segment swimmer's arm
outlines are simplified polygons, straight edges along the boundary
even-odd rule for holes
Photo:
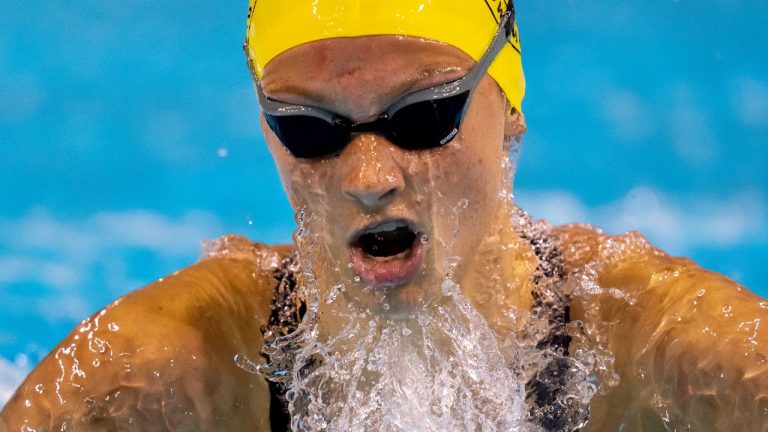
[[[626,253],[627,257],[605,266],[599,277],[599,285],[607,292],[574,302],[574,317],[584,320],[595,334],[605,338],[604,342],[615,356],[615,370],[620,380],[616,386],[592,399],[589,431],[621,430],[628,431],[686,430],[701,431],[755,431],[768,429],[768,322],[768,315],[764,301],[728,278],[701,268],[689,260],[670,257],[653,248]],[[598,249],[607,245],[604,237]],[[609,292],[610,288],[617,288],[622,292]],[[629,294],[629,298],[621,298],[621,293]]]
[[[239,369],[233,362],[234,355],[240,353],[257,361],[263,340],[258,326],[268,318],[274,281],[258,267],[258,256],[241,255],[208,259],[126,296],[104,310],[85,320],[62,341],[26,379],[0,414],[0,432],[64,430],[88,431],[117,430],[269,430],[269,392],[264,379]]]
[[[664,312],[659,315],[653,334],[640,337],[634,347],[637,365],[646,371],[644,379],[638,380],[637,387],[645,391],[650,403],[657,405],[655,411],[665,418],[665,409],[669,412],[670,424],[680,430],[689,424],[690,430],[760,431],[768,429],[768,328],[768,312],[764,301],[730,279],[692,264],[676,270],[665,269],[652,284],[655,292],[650,299],[658,299],[659,310]]]

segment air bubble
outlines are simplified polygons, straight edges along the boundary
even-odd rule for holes
[[[453,256],[447,259],[447,264],[449,268],[453,268],[457,267],[460,262],[462,261],[461,257],[457,256]]]
[[[425,313],[419,313],[421,314],[417,315],[416,319],[418,323],[421,327],[425,327],[429,325],[431,320],[429,316]]]
[[[344,290],[344,285],[342,284],[338,284],[334,286],[330,290],[326,304],[330,304],[335,301],[339,293],[340,292]]]
[[[444,296],[450,296],[454,295],[457,291],[458,285],[450,279],[447,279],[442,282],[441,287]]]
[[[454,212],[457,213],[464,209],[466,209],[468,205],[469,201],[467,198],[464,198],[460,200],[457,205],[454,209]]]

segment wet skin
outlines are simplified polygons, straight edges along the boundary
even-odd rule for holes
[[[512,116],[495,81],[486,75],[475,93],[458,134],[448,145],[437,149],[416,151],[400,149],[380,134],[356,134],[340,154],[316,160],[299,159],[290,155],[263,120],[262,127],[293,209],[306,209],[309,220],[322,221],[322,228],[308,227],[310,232],[319,232],[319,253],[312,260],[325,263],[314,268],[319,285],[329,287],[341,282],[348,285],[345,294],[389,316],[405,316],[440,296],[440,283],[445,274],[445,243],[450,243],[451,253],[464,258],[454,273],[455,281],[474,287],[472,269],[488,258],[474,254],[488,236],[498,236],[510,231],[508,208],[504,208],[500,194],[509,189],[509,174],[502,163],[506,158],[505,136],[517,131],[519,118]],[[262,83],[266,96],[282,101],[322,107],[357,122],[371,121],[395,101],[411,92],[454,80],[464,75],[474,62],[463,52],[451,46],[417,39],[380,36],[319,41],[295,48],[279,56],[265,67]],[[411,277],[402,278],[395,284],[372,284],[354,263],[355,249],[350,247],[349,239],[366,226],[390,220],[406,220],[429,240],[421,245],[419,271]],[[466,198],[467,206],[456,215],[453,210]],[[369,259],[371,267],[380,266],[379,262]],[[402,267],[412,264],[403,259]]]
[[[319,233],[314,266],[321,287],[345,280],[347,301],[360,301],[379,313],[400,316],[437,299],[444,258],[439,241],[451,238],[456,222],[451,209],[463,198],[470,199],[467,208],[458,215],[459,232],[451,246],[463,259],[455,274],[466,294],[499,334],[519,328],[498,312],[511,307],[528,309],[536,256],[506,222],[511,209],[498,194],[510,192],[510,179],[503,168],[506,155],[505,138],[524,130],[519,117],[512,114],[493,80],[486,76],[475,95],[458,137],[446,147],[425,152],[405,152],[378,135],[358,134],[339,156],[316,161],[299,161],[288,155],[267,127],[265,133],[293,207],[308,211],[310,232]],[[239,352],[255,359],[263,341],[258,326],[267,320],[274,282],[270,271],[291,248],[270,248],[231,238],[225,251],[131,294],[79,325],[28,377],[0,415],[0,430],[58,430],[65,421],[72,430],[269,430],[268,393],[264,379],[238,369],[230,359]],[[589,431],[664,431],[663,418],[679,430],[765,430],[768,424],[768,337],[760,323],[768,316],[768,305],[729,279],[702,269],[688,260],[669,257],[635,236],[606,237],[590,227],[560,227],[550,233],[561,241],[568,281],[590,275],[600,288],[574,299],[571,319],[582,320],[590,338],[576,338],[570,349],[603,347],[613,352],[619,381],[592,400]],[[287,51],[266,66],[263,83],[266,94],[283,101],[316,104],[359,121],[371,120],[402,94],[460,77],[473,62],[456,48],[416,39],[381,36],[320,42]],[[396,287],[382,290],[384,299],[354,283],[355,270],[348,267],[350,234],[382,218],[407,218],[428,236],[418,274]],[[472,290],[491,268],[498,272],[496,290]],[[322,331],[333,332],[334,322],[321,310]]]

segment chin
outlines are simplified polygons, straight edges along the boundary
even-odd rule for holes
[[[356,299],[359,304],[364,305],[372,314],[391,319],[399,320],[411,318],[436,301],[440,296],[435,293],[439,290],[440,282],[422,273],[410,281],[396,286],[370,287],[361,287],[361,296]]]
[[[395,287],[386,295],[385,300],[389,304],[389,308],[381,308],[381,314],[388,318],[399,319],[403,319],[408,318],[424,308],[428,303],[430,288],[424,281],[414,281],[403,286]]]

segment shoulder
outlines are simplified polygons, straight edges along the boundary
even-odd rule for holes
[[[687,294],[690,289],[690,284],[684,283],[689,277],[695,277],[700,282],[723,285],[738,289],[735,282],[721,275],[704,269],[688,258],[671,256],[650,243],[639,233],[635,231],[620,235],[607,235],[595,227],[580,224],[556,227],[554,231],[560,242],[566,273],[572,278],[580,278],[580,282],[590,283],[593,288],[605,288],[613,296],[625,296],[630,302],[641,301],[645,298],[675,297]],[[576,286],[576,294],[596,294],[602,290],[581,290]]]
[[[629,342],[636,340],[647,349],[645,337],[659,336],[655,333],[661,327],[667,328],[674,322],[677,328],[687,332],[693,323],[707,322],[710,327],[727,324],[729,316],[724,311],[733,310],[739,304],[742,312],[761,313],[765,306],[762,299],[726,276],[704,269],[688,258],[671,256],[650,244],[643,236],[636,232],[619,235],[607,235],[588,225],[570,225],[554,228],[560,240],[565,266],[567,288],[573,297],[573,318],[596,323],[611,322],[612,332],[626,329],[628,339],[620,340],[621,349],[626,349]]]
[[[688,315],[696,309],[698,316],[711,315],[721,317],[723,307],[729,304],[742,303],[760,309],[763,300],[728,277],[703,268],[688,258],[671,256],[648,242],[639,232],[631,232],[621,235],[606,235],[596,228],[586,225],[567,225],[553,229],[560,241],[565,268],[576,303],[588,302],[592,307],[601,306],[610,309],[603,311],[605,317],[620,313],[625,320],[641,314],[647,320],[658,320],[666,318],[671,314]]]
[[[768,390],[768,369],[764,366],[768,353],[768,333],[760,327],[760,322],[768,318],[767,304],[759,297],[727,277],[702,268],[689,259],[670,256],[648,243],[638,232],[611,237],[590,226],[572,225],[554,229],[561,241],[566,270],[566,283],[573,295],[572,318],[583,323],[583,333],[575,338],[576,349],[585,348],[600,355],[605,363],[595,368],[603,378],[603,388],[591,404],[590,431],[615,429],[622,424],[629,430],[666,430],[664,425],[686,425],[693,430],[707,430],[715,425],[720,430],[761,430],[768,420],[768,416],[755,410],[745,411],[742,407],[750,406]]]
[[[30,374],[0,415],[0,425],[3,421],[10,427],[53,425],[57,428],[76,427],[87,423],[96,430],[123,429],[129,420],[136,425],[168,424],[175,428],[197,425],[196,430],[215,430],[216,424],[265,423],[269,398],[266,383],[262,378],[239,369],[232,359],[239,353],[258,361],[263,340],[260,329],[269,316],[276,279],[275,271],[290,252],[290,247],[270,247],[229,235],[211,243],[200,261],[125,296],[82,322]]]

